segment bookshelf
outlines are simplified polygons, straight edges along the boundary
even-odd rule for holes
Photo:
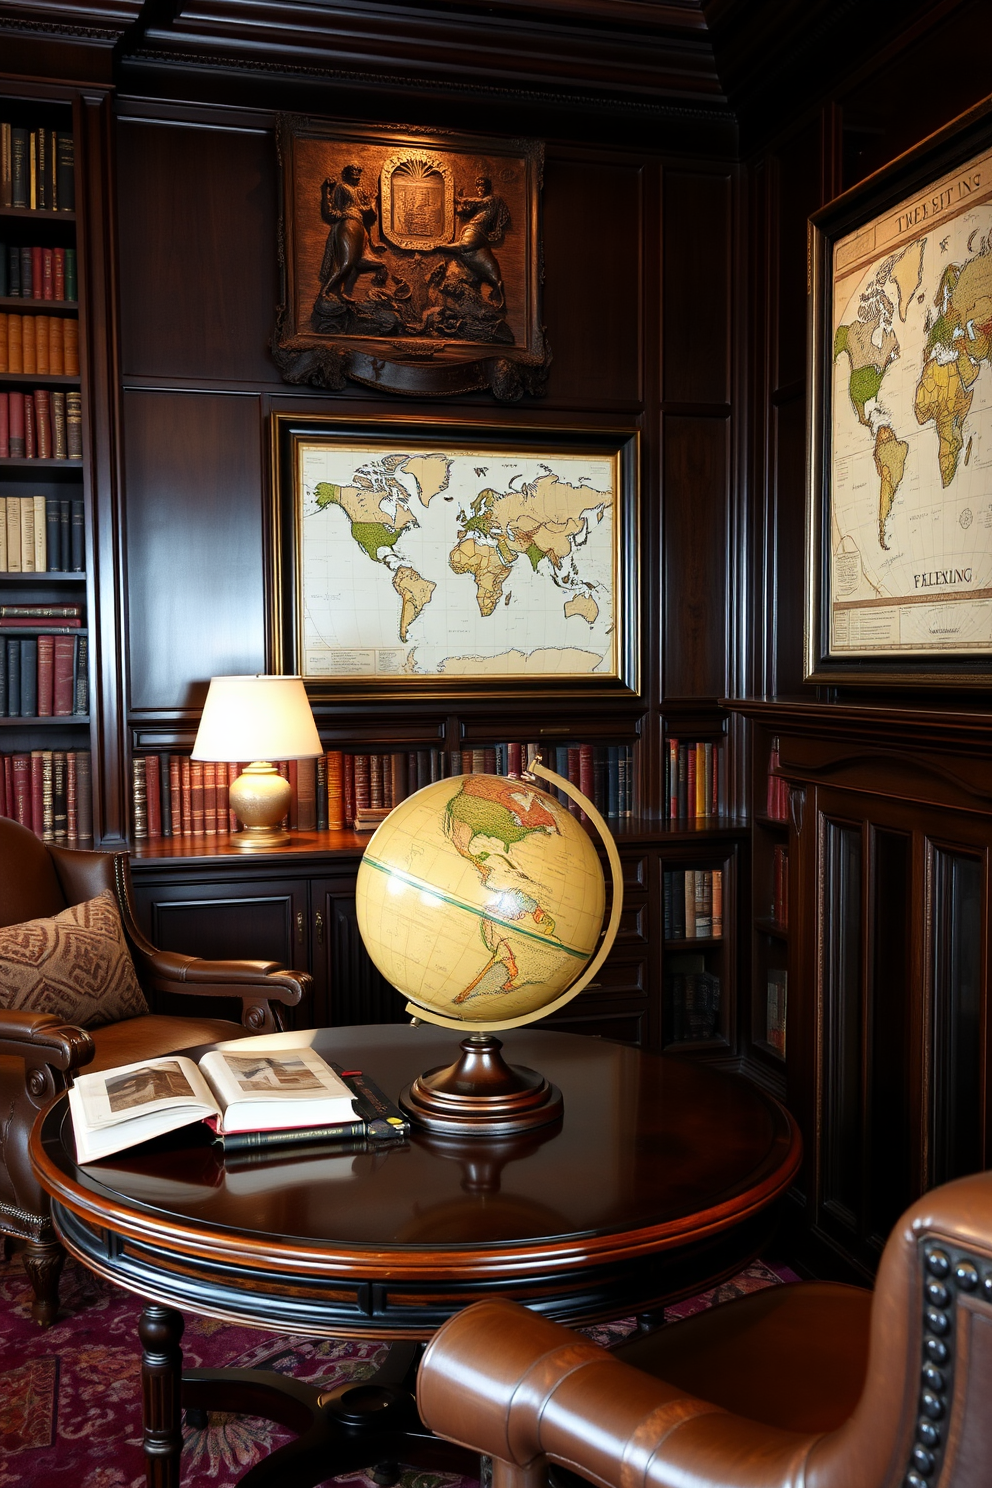
[[[777,772],[777,736],[756,723],[752,735],[752,799],[755,805],[752,821],[752,888],[751,911],[752,947],[752,989],[749,1036],[751,1055],[772,1083],[784,1090],[788,993],[789,911],[789,809],[787,787]]]

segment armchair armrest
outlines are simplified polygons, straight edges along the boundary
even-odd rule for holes
[[[290,1006],[298,1004],[313,982],[309,973],[283,969],[278,963],[262,961],[218,961],[156,950],[145,943],[132,947],[145,985],[158,992],[206,997],[240,997],[242,1001],[242,1024],[258,1033],[274,1031],[279,1024],[268,1003],[273,1001]]]
[[[0,1010],[0,1057],[21,1061],[24,1079],[17,1078],[14,1085],[8,1086],[7,1080],[0,1081],[4,1094],[22,1100],[26,1099],[39,1110],[64,1088],[66,1075],[93,1060],[95,1049],[91,1037],[84,1029],[67,1023],[52,1013],[31,1013],[19,1010]],[[0,1133],[5,1145],[6,1131]]]

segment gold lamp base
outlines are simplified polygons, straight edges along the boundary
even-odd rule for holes
[[[290,834],[279,825],[289,812],[292,796],[290,782],[283,778],[273,764],[265,761],[257,761],[248,765],[229,787],[229,803],[244,829],[232,836],[232,847],[239,851],[265,851],[288,845],[291,840]]]

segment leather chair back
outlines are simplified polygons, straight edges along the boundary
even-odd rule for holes
[[[0,817],[0,927],[5,927],[33,919],[52,916],[66,909],[71,901],[67,900],[48,847],[27,828],[8,818]]]

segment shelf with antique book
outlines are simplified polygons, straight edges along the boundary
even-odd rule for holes
[[[780,1094],[784,1092],[788,990],[789,932],[789,803],[787,786],[778,772],[778,738],[755,723],[752,734],[752,799],[756,807],[752,815],[751,912],[751,1006],[745,1023],[748,1033],[748,1055],[762,1078]]]
[[[93,840],[92,750],[96,717],[90,702],[90,619],[94,597],[89,509],[89,472],[84,459],[83,408],[85,369],[81,366],[80,327],[86,311],[78,260],[76,136],[82,96],[75,89],[8,81],[0,84],[0,729],[0,810],[55,844],[90,846]]]

